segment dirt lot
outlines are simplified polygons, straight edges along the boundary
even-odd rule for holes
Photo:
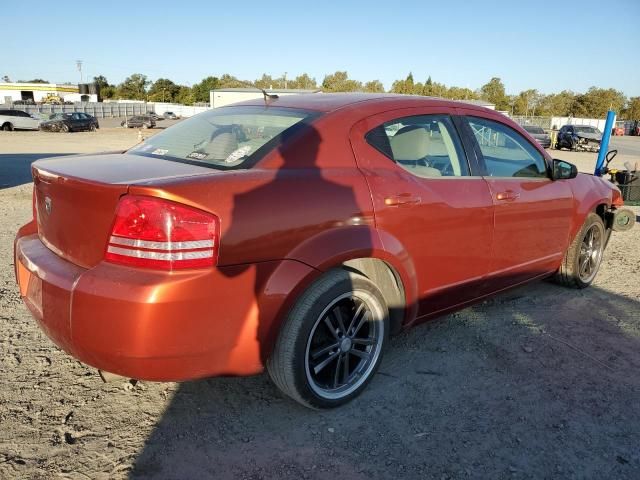
[[[595,285],[583,291],[569,290],[544,282],[524,287],[402,334],[391,341],[380,371],[362,398],[336,411],[314,413],[284,398],[264,375],[250,378],[222,378],[186,383],[117,382],[103,385],[96,372],[57,349],[36,326],[19,298],[13,277],[12,242],[16,229],[31,216],[31,188],[22,181],[29,162],[45,153],[72,153],[126,148],[137,141],[137,131],[106,129],[98,133],[64,135],[21,132],[0,132],[0,179],[11,186],[0,191],[0,478],[48,479],[53,478],[291,478],[426,478],[445,479],[488,478],[640,478],[640,225],[627,234],[614,234]],[[594,155],[563,152],[555,156],[579,163],[583,171],[593,169]]]

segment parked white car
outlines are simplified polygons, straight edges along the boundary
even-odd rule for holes
[[[0,109],[0,130],[11,131],[15,129],[38,130],[41,122],[41,119],[31,115],[23,111],[11,109]]]

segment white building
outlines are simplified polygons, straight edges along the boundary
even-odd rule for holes
[[[19,83],[0,83],[0,103],[8,104],[18,101],[34,102],[36,103],[40,102],[48,96],[53,95],[60,97],[63,101],[72,102],[97,102],[98,98],[96,94],[81,94],[78,85],[66,84]]]
[[[248,100],[264,98],[262,91],[256,88],[223,88],[221,89],[215,89],[210,91],[210,102],[211,108],[217,108],[231,104]],[[279,96],[302,94],[310,94],[322,92],[320,89],[311,90],[299,89],[269,89],[265,91],[269,94],[275,94]]]

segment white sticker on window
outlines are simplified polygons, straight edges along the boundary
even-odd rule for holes
[[[157,149],[153,151],[152,150],[151,154],[158,155],[165,155],[169,152],[168,151],[167,149]]]
[[[251,150],[251,146],[247,145],[239,148],[234,151],[225,159],[225,163],[231,163],[235,162],[248,154]]]

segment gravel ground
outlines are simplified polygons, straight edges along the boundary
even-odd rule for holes
[[[188,383],[115,382],[104,385],[95,371],[57,349],[38,328],[22,304],[13,277],[12,244],[16,229],[31,216],[30,185],[0,189],[0,291],[0,478],[50,479],[165,478],[317,478],[321,479],[422,478],[448,479],[485,478],[533,479],[546,478],[640,479],[640,224],[627,234],[614,234],[594,286],[583,291],[569,290],[545,282],[533,283],[401,334],[391,340],[379,373],[361,398],[338,410],[323,412],[308,411],[282,396],[265,375],[247,378],[220,378]],[[123,148],[136,141],[137,132],[105,131],[98,134],[75,134],[34,146],[38,133],[19,132],[26,145],[0,137],[0,153],[81,151]]]

